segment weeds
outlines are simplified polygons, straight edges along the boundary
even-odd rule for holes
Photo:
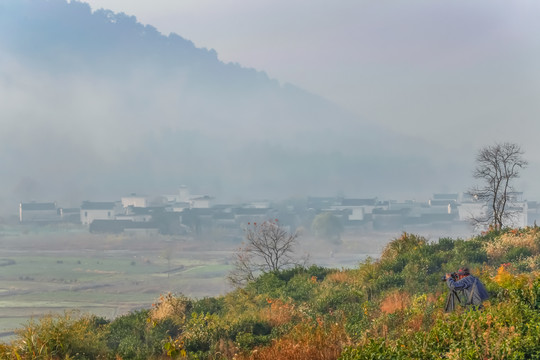
[[[537,228],[497,231],[469,240],[445,240],[432,245],[423,238],[405,233],[386,247],[380,260],[369,259],[354,269],[340,271],[315,267],[299,268],[264,274],[248,285],[218,298],[195,300],[171,294],[162,295],[150,309],[133,312],[110,321],[90,316],[68,313],[61,316],[50,316],[31,322],[24,328],[17,331],[17,338],[10,344],[0,345],[0,359],[142,359],[259,360],[276,359],[309,360],[410,359],[501,359],[505,358],[540,359],[540,278],[533,265],[526,265],[534,271],[522,271],[526,261],[536,265],[540,254]],[[467,311],[461,308],[449,314],[442,311],[448,288],[440,279],[441,274],[466,262],[485,283],[492,296],[482,311]],[[501,266],[501,260],[512,258]]]

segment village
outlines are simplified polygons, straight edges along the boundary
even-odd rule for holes
[[[211,195],[192,195],[186,186],[181,186],[177,194],[153,196],[133,194],[121,197],[118,201],[103,202],[85,201],[77,208],[64,208],[55,202],[21,202],[19,206],[19,223],[24,224],[42,224],[71,223],[86,226],[91,233],[134,233],[176,235],[205,235],[219,233],[220,237],[232,239],[242,238],[242,230],[248,224],[278,219],[282,225],[294,228],[310,228],[316,216],[327,212],[338,219],[343,231],[368,233],[377,232],[414,232],[431,231],[454,235],[463,236],[483,230],[479,225],[475,226],[471,220],[480,218],[485,210],[485,204],[466,193],[436,193],[427,201],[408,200],[404,201],[384,200],[376,198],[310,197],[277,203],[262,201],[234,204],[218,204]],[[512,227],[524,227],[536,224],[539,206],[537,202],[524,200],[522,192],[516,192],[511,195],[509,210],[513,216]]]

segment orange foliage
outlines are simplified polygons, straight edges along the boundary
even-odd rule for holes
[[[325,326],[325,324],[311,325],[303,323],[296,326],[291,333],[281,338],[276,340],[269,346],[256,349],[248,354],[241,354],[235,358],[238,360],[273,360],[277,359],[290,360],[333,360],[338,359],[344,346],[348,345],[349,342],[342,324],[334,323],[329,326]]]
[[[390,293],[385,297],[381,303],[380,307],[381,311],[387,314],[395,313],[397,311],[401,311],[405,309],[410,306],[411,302],[411,298],[409,294],[405,292],[401,291],[395,291]]]
[[[497,274],[492,278],[496,283],[506,289],[525,288],[529,282],[528,276],[522,274],[514,275],[509,271],[511,267],[509,264],[502,264],[497,270]]]
[[[424,314],[416,314],[410,318],[407,322],[407,328],[415,332],[420,331],[421,328],[423,323],[424,318]]]
[[[273,327],[283,325],[291,322],[296,313],[294,305],[286,303],[279,299],[267,299],[267,301],[271,306],[265,310],[262,315],[263,319],[268,321]]]
[[[337,271],[339,272],[334,272],[327,275],[325,279],[327,281],[337,283],[347,283],[351,281],[349,273],[344,271]]]

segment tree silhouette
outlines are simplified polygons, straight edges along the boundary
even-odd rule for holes
[[[515,179],[519,178],[520,170],[526,167],[528,163],[523,157],[524,152],[518,144],[505,142],[483,147],[478,153],[476,159],[476,165],[473,175],[475,178],[483,181],[483,185],[479,187],[475,187],[470,190],[469,194],[479,201],[486,202],[486,211],[484,216],[472,219],[474,223],[479,224],[490,225],[496,229],[500,229],[507,225],[515,217],[515,211],[510,210],[515,197],[514,189],[512,184]]]
[[[293,256],[294,252],[294,248],[297,243],[298,236],[298,232],[290,232],[279,224],[277,219],[270,221],[266,221],[262,223],[249,223],[245,231],[245,236],[246,242],[235,254],[233,268],[228,276],[229,282],[235,286],[241,286],[250,281],[255,280],[256,273],[278,271],[301,263]]]

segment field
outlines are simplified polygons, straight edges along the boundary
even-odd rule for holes
[[[75,309],[111,318],[139,308],[148,308],[160,294],[171,292],[197,298],[224,293],[230,289],[224,279],[229,267],[228,262],[233,250],[239,244],[214,244],[207,242],[198,242],[191,238],[169,237],[142,235],[119,236],[89,234],[85,229],[70,228],[62,231],[41,228],[21,231],[3,229],[0,240],[0,337],[9,337],[13,328],[18,328],[30,318],[49,313]]]
[[[229,262],[240,243],[179,237],[167,237],[156,235],[98,235],[88,233],[87,229],[81,227],[55,228],[32,228],[5,227],[0,229],[0,341],[9,339],[13,329],[22,327],[30,318],[53,312],[61,312],[74,309],[99,315],[110,319],[136,309],[149,307],[162,294],[170,292],[194,298],[223,294],[231,289],[224,279],[230,268]],[[303,239],[297,251],[310,255],[310,262],[332,267],[346,267],[355,266],[368,255],[377,255],[383,245],[371,237],[353,238],[349,237],[339,246]]]

